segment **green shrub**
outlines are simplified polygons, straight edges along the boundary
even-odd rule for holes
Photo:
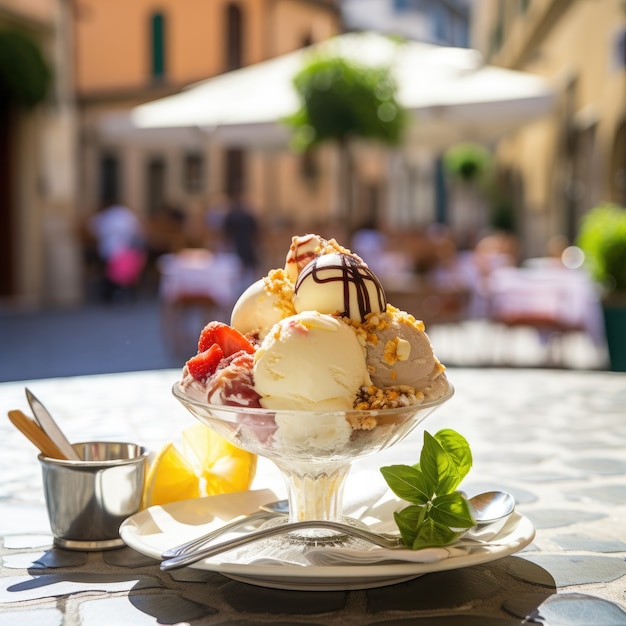
[[[610,203],[606,203],[593,208],[583,217],[579,234],[576,243],[584,252],[587,265],[593,278],[605,285],[608,291],[626,291],[626,208]]]

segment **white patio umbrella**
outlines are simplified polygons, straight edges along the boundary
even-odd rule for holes
[[[415,123],[410,133],[411,140],[426,148],[442,148],[461,140],[490,141],[550,111],[554,102],[554,93],[547,81],[533,75],[482,64],[481,54],[472,49],[444,47],[415,42],[399,43],[379,34],[364,33],[341,35],[325,42],[196,83],[177,94],[134,107],[131,116],[133,126],[140,129],[200,128],[212,132],[226,144],[246,146],[286,145],[290,132],[280,121],[297,109],[299,101],[291,80],[308,58],[316,52],[338,54],[372,66],[388,66],[398,82],[398,101],[415,114]]]

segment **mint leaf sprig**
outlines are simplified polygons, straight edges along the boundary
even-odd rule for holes
[[[406,546],[414,550],[428,547],[449,545],[475,524],[466,498],[457,488],[471,469],[473,461],[470,446],[463,436],[451,429],[442,429],[433,436],[425,432],[419,463],[414,465],[394,465],[382,467],[380,471],[391,490],[400,498],[410,503],[407,507],[394,513],[394,518]]]

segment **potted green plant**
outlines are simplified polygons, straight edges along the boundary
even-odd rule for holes
[[[464,142],[456,144],[451,147],[444,153],[443,158],[444,167],[449,176],[454,180],[458,180],[468,184],[480,182],[484,182],[488,177],[491,170],[492,160],[490,152],[482,145],[471,142]]]
[[[593,208],[584,216],[576,243],[585,254],[585,261],[592,276],[601,286],[606,335],[612,371],[626,371],[626,208],[610,203],[606,203]]]

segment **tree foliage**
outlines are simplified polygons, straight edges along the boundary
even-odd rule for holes
[[[319,56],[308,62],[293,80],[300,99],[300,109],[285,121],[293,130],[294,148],[303,151],[326,141],[336,141],[344,144],[351,138],[356,137],[380,141],[386,144],[395,145],[401,142],[408,120],[408,114],[396,100],[397,85],[389,69],[385,67],[368,67],[339,56]]]
[[[51,71],[38,46],[28,35],[16,30],[6,30],[0,32],[0,105],[8,103],[26,107],[33,106],[45,99],[51,81]]]

